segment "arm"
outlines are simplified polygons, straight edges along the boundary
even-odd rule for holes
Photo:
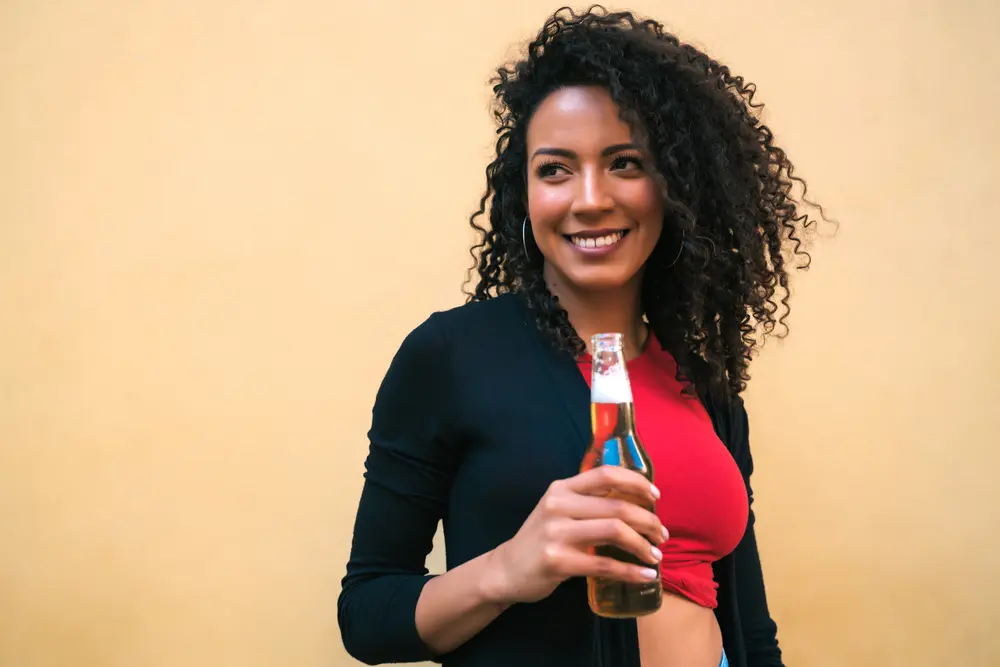
[[[767,603],[761,564],[754,529],[755,518],[752,506],[753,495],[749,480],[753,470],[753,463],[749,447],[748,416],[741,401],[732,415],[733,441],[742,449],[744,461],[742,465],[751,505],[747,529],[743,538],[734,552],[739,608],[748,667],[783,667],[781,652],[776,638],[777,627],[770,615]]]
[[[446,348],[433,316],[408,336],[393,360],[379,390],[374,406],[364,484],[357,512],[351,553],[338,602],[338,620],[345,648],[355,658],[367,664],[429,660],[460,645],[492,621],[502,609],[488,600],[489,553],[437,577],[428,576],[425,564],[439,520],[443,517],[458,457],[449,429],[448,412],[456,400]]]

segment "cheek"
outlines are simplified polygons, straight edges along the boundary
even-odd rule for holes
[[[627,206],[631,217],[658,233],[662,226],[663,206],[660,194],[654,181],[650,179],[637,182],[629,190],[624,198],[627,202]]]
[[[633,181],[620,191],[619,203],[629,218],[638,223],[639,228],[638,235],[639,245],[637,249],[644,257],[648,257],[661,236],[663,225],[663,203],[655,183],[651,180]]]
[[[553,231],[563,219],[567,217],[572,204],[572,194],[569,188],[564,188],[540,185],[533,187],[529,186],[528,195],[528,212],[533,228],[539,231]]]

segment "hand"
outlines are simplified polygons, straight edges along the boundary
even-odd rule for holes
[[[631,582],[647,582],[659,576],[656,570],[596,555],[591,551],[594,545],[614,545],[634,554],[643,562],[655,565],[663,557],[657,547],[668,538],[667,532],[655,514],[633,502],[606,496],[612,494],[626,496],[651,505],[660,493],[639,473],[615,466],[602,466],[553,483],[516,535],[493,551],[491,566],[492,580],[487,586],[489,598],[500,604],[538,601],[550,595],[558,585],[570,577],[593,576]]]

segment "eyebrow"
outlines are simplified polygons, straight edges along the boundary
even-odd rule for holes
[[[566,149],[550,147],[541,147],[534,152],[531,159],[533,160],[540,155],[549,155],[563,157],[569,159],[577,159],[577,154],[573,151]],[[609,146],[602,150],[601,155],[604,157],[626,150],[636,150],[641,151],[641,147],[634,143],[623,143]]]

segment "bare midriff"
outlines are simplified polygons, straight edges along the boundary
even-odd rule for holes
[[[664,590],[661,608],[654,613],[637,619],[639,643],[642,667],[718,667],[723,652],[721,632],[713,610],[695,603],[678,595]]]

